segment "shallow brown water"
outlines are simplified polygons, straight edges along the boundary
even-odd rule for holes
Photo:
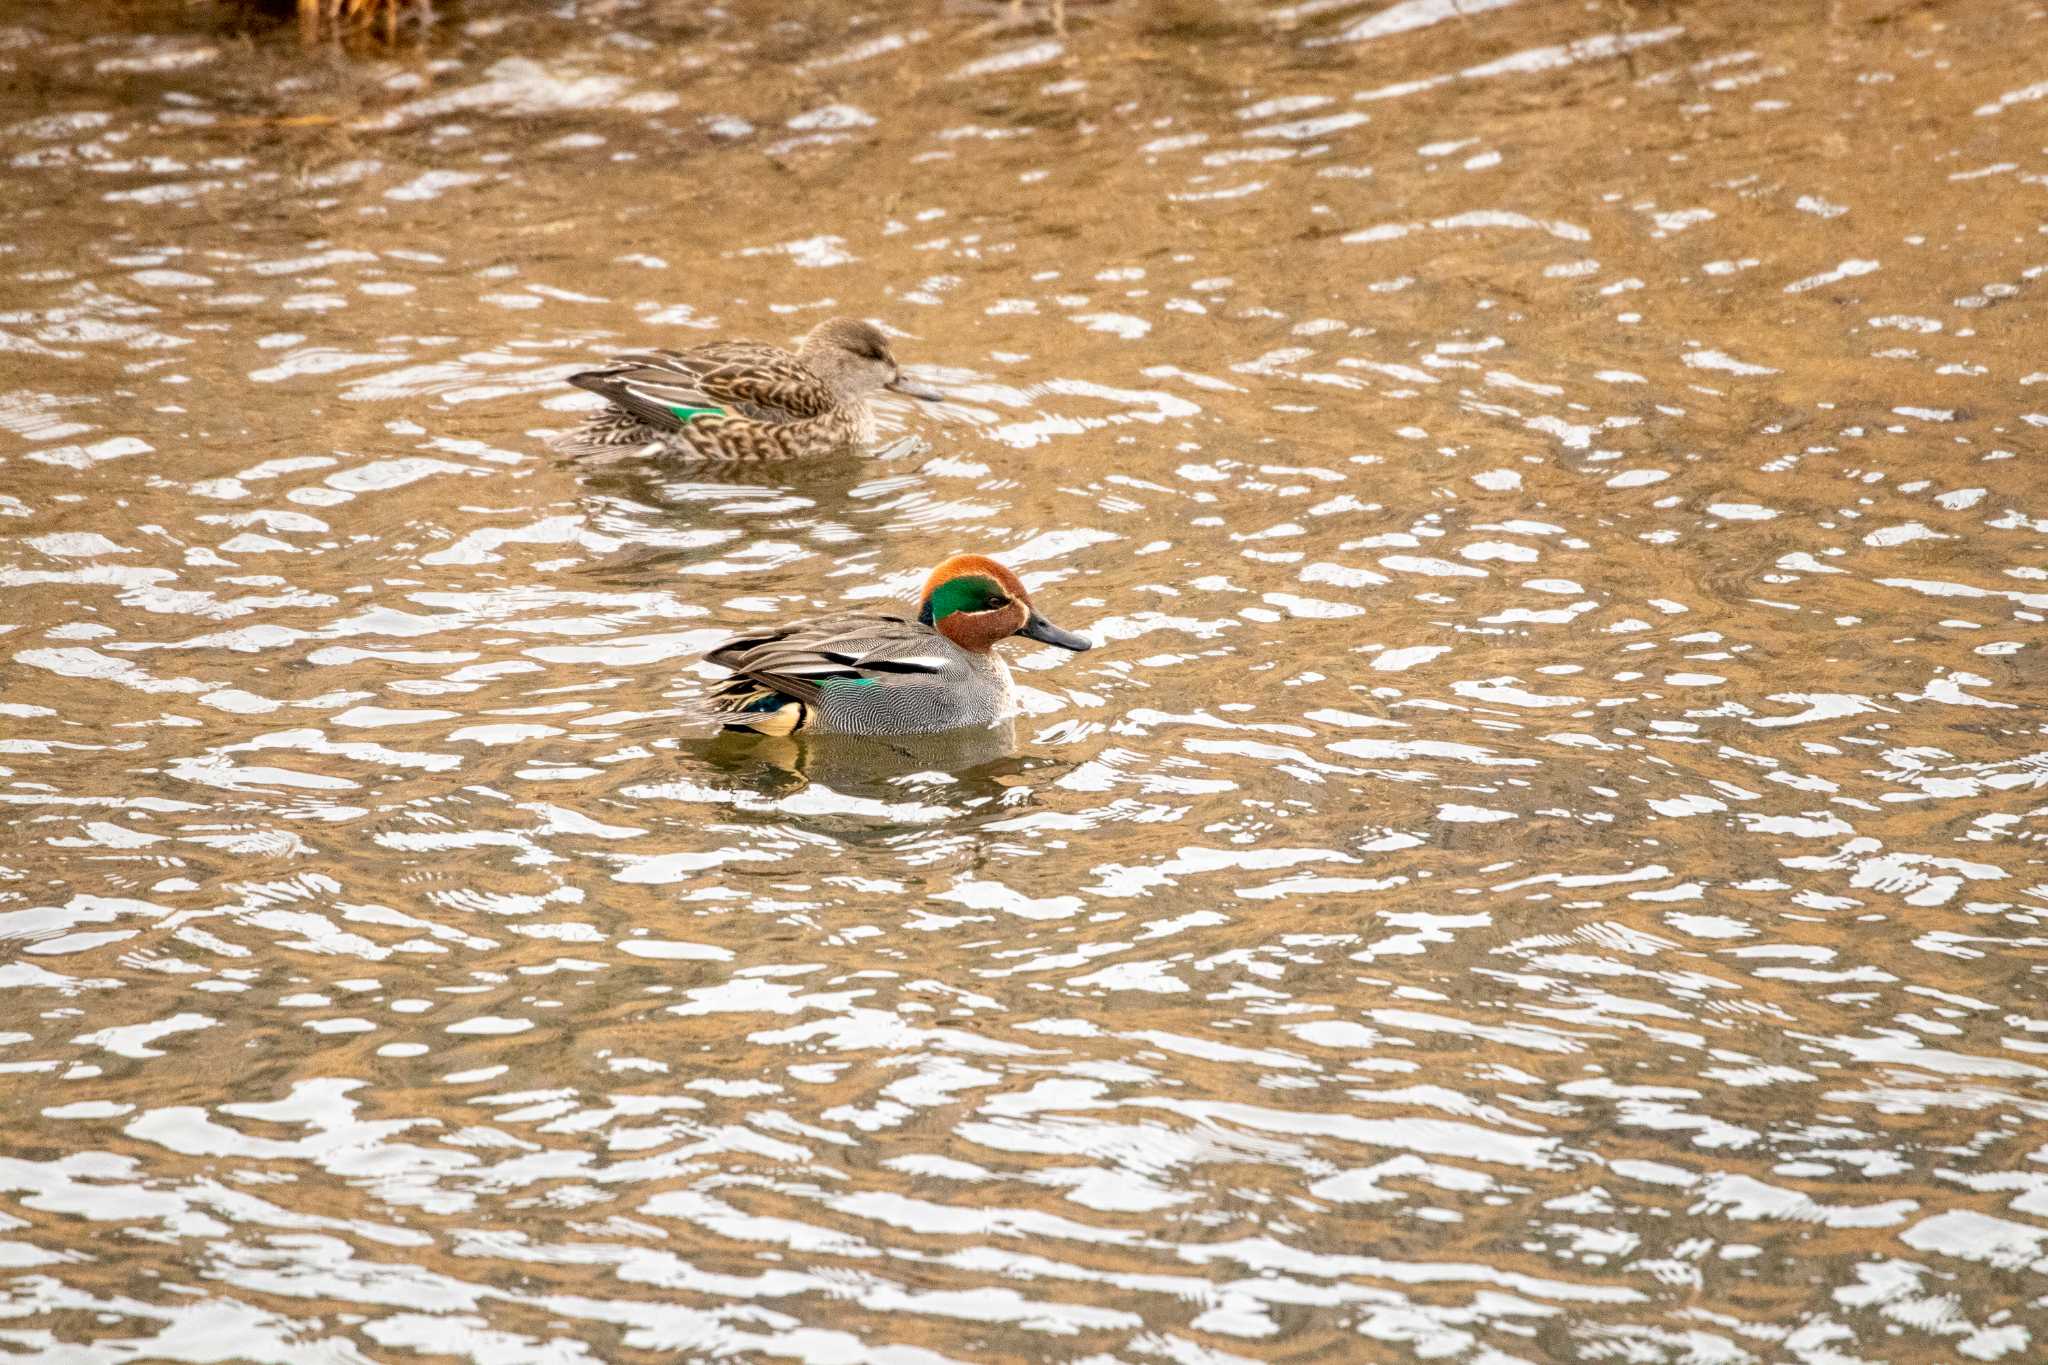
[[[2048,1350],[2048,768],[2041,655],[2048,591],[2042,272],[2048,269],[2048,11],[2037,5],[1310,4],[1075,8],[1072,37],[924,2],[826,18],[801,5],[468,5],[419,48],[343,61],[199,25],[205,9],[16,12],[0,32],[0,658],[0,791],[13,833],[0,857],[0,1348],[30,1360],[875,1360],[2027,1361]],[[1026,704],[1013,744],[715,747],[679,728],[709,643],[776,615],[900,598],[949,550],[1002,554],[1096,651],[1013,650]],[[882,317],[951,404],[914,420],[929,452],[745,474],[564,468],[541,444],[579,410],[561,377],[615,345],[796,332],[836,311]]]

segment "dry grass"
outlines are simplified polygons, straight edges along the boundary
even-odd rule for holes
[[[409,24],[424,25],[432,19],[432,0],[297,0],[297,11],[302,37],[309,43],[348,33],[376,34],[388,42],[395,41],[402,27]]]

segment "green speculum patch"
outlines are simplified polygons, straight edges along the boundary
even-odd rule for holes
[[[686,425],[702,418],[713,416],[720,416],[726,414],[723,408],[711,406],[672,406],[669,410],[677,419]]]

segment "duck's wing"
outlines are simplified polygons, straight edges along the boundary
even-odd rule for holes
[[[733,670],[733,676],[717,685],[707,702],[726,724],[773,735],[811,727],[816,709],[836,692],[841,698],[860,689],[940,686],[951,662],[946,640],[927,626],[899,616],[880,614],[844,614],[787,624],[777,629],[732,639],[706,655],[707,660]]]
[[[569,382],[598,394],[656,431],[672,431],[697,421],[712,422],[734,416],[769,422],[795,421],[824,415],[835,406],[831,392],[813,372],[790,353],[779,348],[751,342],[713,342],[687,351],[647,350],[616,355],[607,367],[571,376]]]
[[[815,700],[830,686],[902,685],[944,674],[951,663],[949,643],[933,629],[895,614],[847,614],[790,623],[775,630],[734,638],[705,655],[708,661],[731,669],[737,677],[778,689],[800,699]]]

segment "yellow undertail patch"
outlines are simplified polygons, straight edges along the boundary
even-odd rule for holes
[[[766,736],[786,737],[802,728],[807,717],[807,709],[801,702],[791,701],[773,710],[730,713],[723,717],[723,727],[730,731],[743,731]]]

